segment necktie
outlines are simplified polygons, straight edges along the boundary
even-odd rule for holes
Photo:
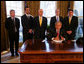
[[[57,17],[57,23],[59,20],[58,15]]]
[[[15,25],[15,21],[13,17],[12,21],[13,19],[14,27]]]
[[[59,32],[57,32],[57,36],[59,36]]]
[[[40,16],[40,21],[39,22],[41,27],[42,22],[42,18]]]
[[[15,30],[16,33],[17,31],[16,26],[15,19],[13,19]]]
[[[69,25],[71,22],[71,17],[69,17]]]
[[[59,31],[57,31],[57,38],[58,36],[60,41],[61,39],[61,37]]]

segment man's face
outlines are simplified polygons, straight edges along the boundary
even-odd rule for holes
[[[15,11],[11,11],[10,14],[11,17],[15,17]]]
[[[56,25],[55,23],[55,28],[59,30],[61,29],[62,25],[61,23],[57,23]]]
[[[60,10],[58,8],[55,12],[58,17],[60,13]]]
[[[26,14],[29,14],[30,13],[30,9],[28,8],[25,9]]]
[[[73,11],[69,11],[69,16],[73,16]]]
[[[38,13],[39,13],[39,16],[42,16],[43,14],[43,10],[41,8]]]

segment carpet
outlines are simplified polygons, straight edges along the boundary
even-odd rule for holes
[[[1,55],[1,63],[20,63],[20,57],[18,56],[11,57],[11,53],[9,52],[3,55]]]

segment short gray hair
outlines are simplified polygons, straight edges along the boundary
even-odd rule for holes
[[[16,11],[12,9],[11,8],[10,13],[13,11],[15,12]]]
[[[58,23],[56,20],[55,25],[59,23],[62,25],[62,22],[58,21]]]

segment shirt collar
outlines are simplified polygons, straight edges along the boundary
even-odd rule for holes
[[[57,33],[57,28],[56,31]],[[60,31],[59,32],[60,34]]]
[[[30,14],[26,14],[26,16],[32,16]]]
[[[39,18],[40,20],[40,15]],[[42,16],[41,17],[42,19]]]
[[[72,18],[74,16],[69,17],[71,16],[68,17]]]
[[[15,17],[12,17],[10,18],[15,20]]]
[[[56,16],[56,19],[58,17],[59,19],[59,16]]]
[[[38,16],[41,17],[43,16]]]

